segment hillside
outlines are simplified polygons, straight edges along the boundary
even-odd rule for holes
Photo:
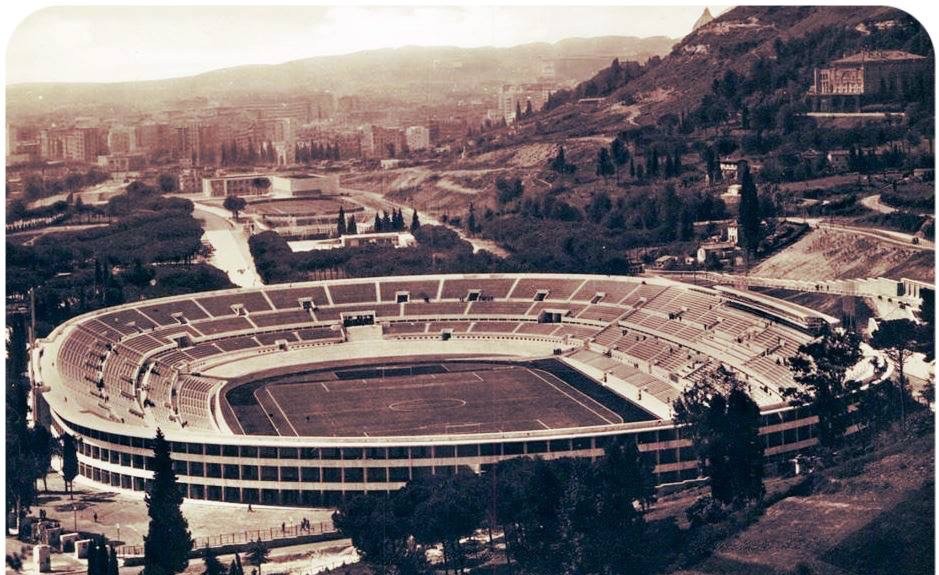
[[[932,573],[934,557],[934,436],[931,428],[921,436],[899,432],[866,454],[819,472],[809,493],[801,496],[790,496],[771,506],[757,522],[741,533],[721,543],[708,558],[692,569],[678,571],[672,575],[875,575]]]
[[[97,84],[65,83],[20,84],[7,87],[8,110],[13,114],[34,112],[41,103],[43,109],[87,106],[90,101],[105,106],[144,101],[155,107],[182,96],[234,99],[262,94],[328,90],[340,94],[369,94],[390,97],[420,89],[424,96],[440,97],[465,91],[476,93],[483,86],[496,88],[503,83],[535,81],[542,72],[543,62],[560,59],[583,60],[594,65],[585,68],[574,66],[559,70],[561,80],[583,80],[613,58],[645,60],[668,52],[676,40],[663,37],[647,38],[611,36],[594,38],[572,38],[553,43],[534,43],[505,48],[407,47],[372,50],[343,55],[308,58],[275,65],[252,65],[217,70],[193,76],[152,81]]]
[[[867,236],[860,236],[852,232],[837,231],[830,228],[811,232],[787,249],[762,262],[751,270],[751,275],[789,279],[815,278],[821,280],[846,278],[888,277],[894,279],[907,278],[930,282],[934,282],[934,252],[901,247],[896,244],[880,241]]]
[[[738,74],[738,94],[754,103],[786,93],[788,97],[806,92],[811,80],[813,67],[862,49],[901,49],[924,55],[932,55],[932,46],[927,33],[906,12],[886,7],[843,7],[827,6],[783,7],[752,6],[734,8],[695,30],[677,43],[666,57],[651,60],[639,75],[618,77],[607,68],[579,86],[572,96],[582,97],[592,93],[608,97],[610,107],[593,113],[578,113],[579,124],[601,130],[611,125],[610,111],[617,101],[636,105],[634,121],[639,124],[653,124],[664,114],[692,113],[714,86],[729,70]],[[565,120],[575,105],[569,101],[547,116],[557,121],[557,129],[564,130],[569,124]]]

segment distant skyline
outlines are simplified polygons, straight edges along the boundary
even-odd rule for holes
[[[248,6],[158,7],[110,6],[88,7],[67,6],[42,9],[28,16],[13,33],[7,49],[7,84],[35,82],[107,82],[140,81],[193,75],[221,68],[257,64],[275,64],[298,59],[412,45],[473,47],[490,46],[505,47],[534,42],[554,42],[571,37],[624,36],[666,36],[677,39],[689,33],[705,6],[604,7],[566,6],[388,6],[252,7]],[[715,17],[730,6],[708,6]]]

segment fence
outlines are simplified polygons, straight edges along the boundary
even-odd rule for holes
[[[194,538],[193,543],[193,552],[198,553],[206,547],[215,548],[232,545],[246,544],[257,540],[270,542],[285,539],[295,539],[299,537],[334,534],[338,532],[330,522],[311,523],[307,529],[298,524],[278,526],[265,529],[255,529]],[[144,550],[143,545],[123,545],[117,547],[117,554],[122,557],[143,556]]]

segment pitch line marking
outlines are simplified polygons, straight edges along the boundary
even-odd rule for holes
[[[286,415],[279,403],[276,399],[272,394],[269,387],[264,387],[267,394],[271,399],[292,430],[295,436],[299,436],[300,435],[295,428],[290,420]]]
[[[326,392],[330,392],[329,388],[326,386],[325,382],[320,382],[320,384]]]
[[[253,393],[253,395],[257,404],[262,410],[265,416],[270,422],[278,436],[283,436],[273,419],[268,412],[266,405],[262,402],[258,392],[268,389],[266,387],[257,389]]]
[[[552,429],[544,423],[541,419],[536,419],[536,423],[537,422],[542,425],[545,429]]]
[[[608,423],[613,424],[617,422],[612,421],[577,399],[565,391],[543,377],[535,371],[530,368],[528,371],[573,401]],[[590,399],[602,407],[603,406],[594,400]]]

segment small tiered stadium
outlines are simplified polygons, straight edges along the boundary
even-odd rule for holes
[[[191,499],[278,505],[333,505],[349,494],[397,489],[413,478],[484,470],[500,460],[527,455],[546,458],[598,456],[614,436],[633,435],[663,485],[697,478],[697,467],[689,439],[681,437],[671,420],[671,403],[685,387],[724,366],[736,372],[763,411],[762,435],[768,457],[782,459],[815,443],[815,416],[787,405],[780,390],[794,385],[785,362],[822,324],[836,321],[805,308],[749,292],[698,287],[657,278],[528,274],[415,276],[326,281],[210,292],[137,302],[78,317],[62,325],[40,343],[34,362],[55,432],[80,436],[80,474],[104,487],[143,491],[148,483],[151,440],[159,427],[171,442],[177,475]]]

